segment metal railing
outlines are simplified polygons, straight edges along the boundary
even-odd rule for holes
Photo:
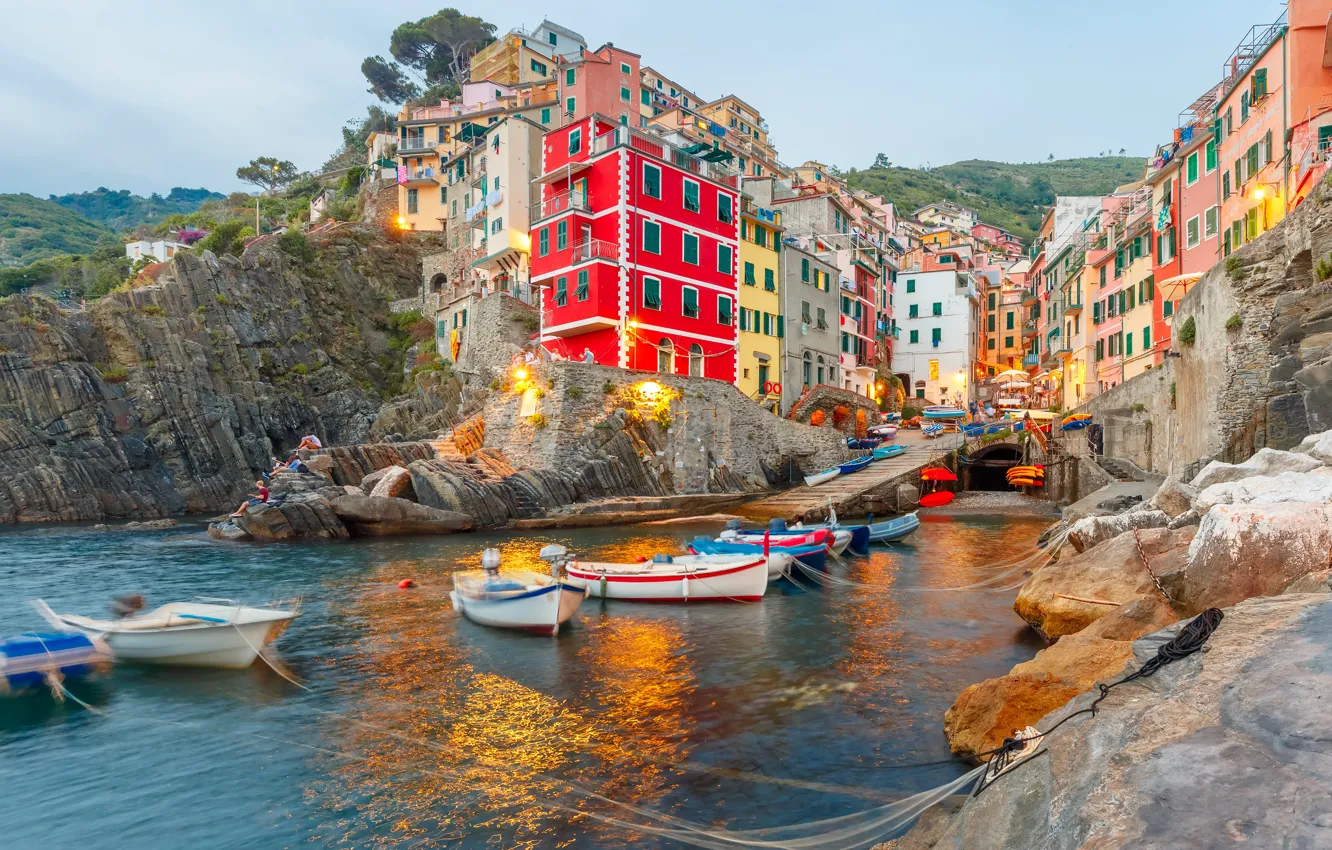
[[[739,186],[739,174],[716,163],[709,162],[683,152],[664,140],[626,126],[620,126],[594,138],[591,147],[591,155],[598,155],[619,146],[627,146],[719,183],[735,188]]]
[[[613,262],[619,262],[618,244],[605,240],[591,239],[578,242],[571,250],[571,263],[576,263],[599,259],[609,260]]]
[[[401,155],[408,153],[423,152],[435,153],[435,142],[429,140],[424,136],[408,136],[404,139],[400,139],[398,146],[398,154]]]
[[[586,193],[574,190],[563,192],[542,200],[538,206],[534,221],[538,221],[572,210],[586,212],[590,211]]]

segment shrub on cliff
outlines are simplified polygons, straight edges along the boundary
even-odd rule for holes
[[[308,264],[315,260],[315,251],[304,234],[297,230],[289,229],[278,238],[278,246],[288,255],[302,263]]]
[[[864,439],[867,435],[867,430],[868,424],[866,411],[863,409],[857,409],[855,417],[855,435],[857,439]]]
[[[245,238],[255,235],[253,227],[247,224],[244,218],[233,218],[220,224],[197,244],[198,251],[210,251],[219,257],[225,254],[239,256],[243,252]]]
[[[1197,334],[1196,323],[1193,316],[1189,316],[1182,325],[1179,332],[1179,341],[1186,346],[1191,347],[1195,344]]]

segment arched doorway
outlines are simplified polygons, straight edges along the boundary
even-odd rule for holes
[[[982,448],[969,458],[970,462],[963,467],[965,471],[964,484],[965,489],[975,491],[1012,491],[1016,489],[1008,484],[1006,476],[1007,470],[1021,462],[1021,448],[1010,443],[1000,443]]]
[[[670,374],[674,374],[674,355],[673,344],[669,338],[661,338],[657,346],[658,358],[657,369],[659,373]]]
[[[695,343],[690,346],[689,353],[689,375],[696,377],[703,377],[704,373],[704,361],[703,350],[700,344]]]
[[[448,283],[447,275],[441,273],[433,276],[430,282],[431,291],[435,294],[441,293],[443,286]]]
[[[802,375],[803,387],[806,391],[810,388],[812,375],[812,359],[809,351],[805,351],[802,356]]]

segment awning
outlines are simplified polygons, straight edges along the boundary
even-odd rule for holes
[[[1190,286],[1202,277],[1202,273],[1189,273],[1175,276],[1155,284],[1157,289],[1165,300],[1173,301],[1178,300],[1186,294]]]
[[[512,247],[505,247],[499,251],[482,258],[472,263],[472,267],[482,270],[494,272],[506,272],[516,273],[520,266],[522,253]]]

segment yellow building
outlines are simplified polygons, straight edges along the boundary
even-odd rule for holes
[[[1124,244],[1126,258],[1122,322],[1123,354],[1123,367],[1122,380],[1126,381],[1148,370],[1154,363],[1152,331],[1155,290],[1153,275],[1153,261],[1151,219],[1150,213],[1129,223]]]
[[[920,237],[922,244],[928,245],[934,247],[950,247],[960,241],[955,233],[951,229],[944,227],[938,227],[934,228],[928,228],[922,232]]]
[[[758,399],[767,407],[780,404],[780,387],[782,372],[785,323],[782,306],[782,271],[780,265],[782,239],[784,234],[780,213],[759,208],[748,195],[742,195],[738,269],[739,277],[739,388],[745,394]]]
[[[533,82],[553,77],[561,58],[568,59],[580,56],[586,48],[586,41],[581,35],[546,19],[531,31],[516,29],[502,36],[471,57],[469,80],[477,82],[488,81],[512,86],[527,82]]]

